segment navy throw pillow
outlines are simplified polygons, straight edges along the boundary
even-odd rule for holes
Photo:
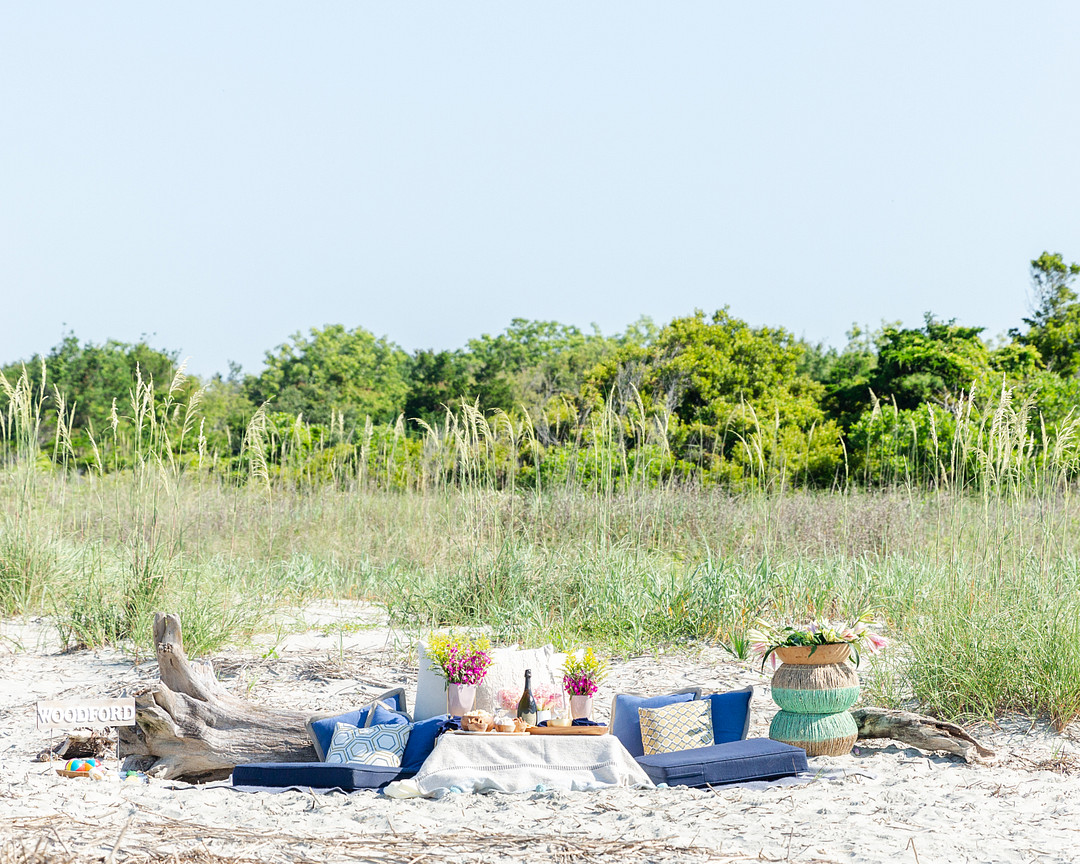
[[[443,714],[414,723],[412,730],[401,759],[401,772],[406,773],[416,773],[434,748],[435,742],[443,724],[449,719],[449,715]]]
[[[715,744],[722,744],[745,739],[748,732],[750,713],[750,703],[753,693],[753,686],[741,690],[711,694],[701,697],[711,702],[711,717]]]

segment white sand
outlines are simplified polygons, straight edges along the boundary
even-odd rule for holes
[[[33,758],[49,741],[34,729],[34,702],[83,695],[117,696],[126,688],[156,680],[156,664],[111,651],[60,653],[44,622],[0,622],[0,839],[47,837],[54,850],[107,857],[126,824],[117,860],[148,851],[200,851],[259,860],[392,860],[439,861],[566,860],[558,851],[580,847],[583,860],[657,861],[754,860],[809,862],[1074,862],[1080,860],[1080,750],[1073,729],[1057,736],[1042,725],[1019,720],[971,731],[1000,754],[992,762],[973,765],[886,742],[862,743],[850,757],[811,759],[812,768],[844,772],[843,780],[820,780],[800,787],[631,790],[515,796],[450,796],[441,801],[391,800],[371,791],[344,795],[241,793],[222,786],[196,787],[160,780],[141,785],[63,779]],[[404,647],[366,612],[370,626],[348,634],[317,630],[215,661],[226,684],[252,700],[322,710],[349,709],[365,694],[396,685],[416,686]],[[774,708],[767,694],[767,676],[712,649],[616,663],[598,714],[616,689],[654,694],[693,683],[715,690],[757,684],[751,735],[764,735]],[[323,627],[336,619],[356,620],[356,607],[315,609]],[[524,835],[538,839],[529,852],[516,839]],[[637,847],[604,841],[648,841]],[[1053,762],[1071,772],[1039,767]],[[260,656],[276,646],[278,658]]]

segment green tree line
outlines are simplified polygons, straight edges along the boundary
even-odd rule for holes
[[[44,410],[37,431],[42,449],[55,457],[62,443],[76,466],[86,468],[110,436],[114,444],[137,410],[131,397],[144,381],[174,412],[165,422],[197,421],[188,450],[225,471],[241,471],[254,423],[271,444],[265,458],[280,470],[286,455],[309,465],[342,448],[363,446],[368,461],[390,435],[404,460],[421,458],[425,440],[441,440],[466,408],[487,419],[499,418],[513,431],[505,446],[513,450],[498,483],[556,481],[571,468],[586,480],[600,472],[737,486],[748,478],[777,477],[803,485],[940,480],[943,465],[971,459],[969,434],[1007,401],[1022,427],[1017,447],[1034,453],[1071,426],[1080,395],[1080,304],[1075,288],[1080,266],[1047,251],[1031,262],[1031,313],[998,344],[986,340],[983,329],[927,315],[919,328],[886,323],[873,333],[854,326],[844,348],[808,343],[783,328],[755,327],[723,310],[679,317],[662,326],[646,318],[611,336],[552,321],[513,320],[503,332],[471,339],[462,349],[406,351],[384,337],[336,323],[302,334],[266,353],[262,370],[246,375],[237,367],[205,381],[183,375],[177,354],[141,342],[81,342],[71,333],[49,352],[1,368],[0,434],[11,454],[13,389],[20,376],[38,395]],[[602,469],[601,449],[615,444],[619,457]]]

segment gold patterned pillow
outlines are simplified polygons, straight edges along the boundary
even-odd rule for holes
[[[710,700],[696,700],[672,704],[654,709],[638,708],[643,749],[645,755],[679,751],[709,746],[714,743]]]

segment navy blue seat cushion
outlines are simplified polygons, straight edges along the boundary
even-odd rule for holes
[[[442,723],[449,719],[449,715],[444,714],[429,718],[414,724],[402,756],[401,765],[401,771],[408,773],[416,773],[432,751]]]
[[[233,769],[232,782],[233,786],[289,787],[294,786],[324,789],[338,788],[348,792],[363,789],[381,789],[391,782],[412,775],[401,768],[354,763],[334,764],[319,762],[303,762],[299,763],[261,763],[238,765]]]
[[[772,780],[808,771],[806,752],[800,748],[767,739],[747,739],[676,752],[642,756],[636,760],[654,783],[659,784],[690,786],[718,785],[757,780]]]
[[[368,707],[332,716],[322,716],[311,718],[306,725],[315,750],[320,760],[324,760],[331,743],[336,725],[342,723],[358,727],[374,725],[388,725],[405,724],[409,722],[406,715],[388,709],[379,703],[375,703],[372,721],[368,722]]]
[[[681,692],[646,698],[633,694],[618,694],[614,697],[611,714],[610,733],[616,736],[631,755],[638,758],[644,754],[641,736],[640,720],[638,708],[660,708],[667,705],[695,700],[700,697],[700,688],[692,688]]]
[[[714,743],[721,744],[745,739],[749,729],[750,713],[750,703],[753,693],[753,686],[741,690],[711,694],[701,697],[710,701]]]

